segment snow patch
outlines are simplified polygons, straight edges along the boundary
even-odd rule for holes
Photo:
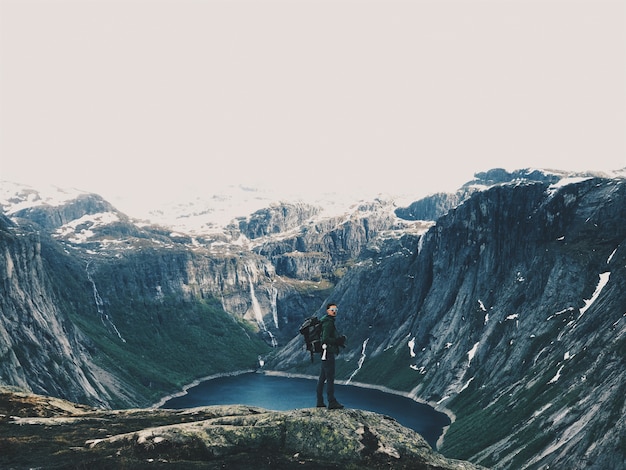
[[[444,401],[448,399],[451,396],[447,395],[445,396],[438,401],[437,400],[436,404],[440,404]]]
[[[585,313],[598,298],[602,290],[608,282],[610,277],[610,272],[604,272],[599,275],[599,281],[593,294],[591,298],[584,301],[585,303],[584,307],[580,309],[580,314],[579,318]]]
[[[562,370],[564,367],[564,365],[561,365],[556,374],[548,383],[548,384],[552,384],[557,382],[560,378]]]
[[[586,180],[591,179],[591,177],[566,177],[568,178],[563,178],[559,180],[559,181],[555,183],[550,185],[547,191],[550,196],[552,196],[558,192],[562,188],[568,185],[572,184],[576,184],[582,182]]]
[[[471,377],[463,386],[459,391],[458,393],[460,393],[466,389],[467,389],[470,384],[474,379],[474,377]]]
[[[533,417],[536,417],[543,413],[546,410],[552,406],[552,404],[550,403],[548,403],[538,410],[533,413]]]
[[[410,368],[416,371],[420,372],[420,374],[424,375],[426,372],[426,370],[424,366],[419,367],[416,365],[410,365]]]
[[[0,185],[0,204],[4,209],[7,216],[11,215],[22,210],[43,205],[57,207],[88,193],[74,188],[64,189],[53,185],[43,186],[36,189],[27,185],[5,181],[2,181]]]
[[[617,250],[616,248],[610,255],[607,260],[606,264],[610,264],[611,261]]]
[[[473,359],[474,358],[477,351],[478,347],[480,343],[478,342],[476,342],[470,351],[469,350],[467,354],[468,356],[468,368],[469,368]]]
[[[409,340],[408,345],[410,352],[410,356],[412,357],[416,357],[416,354],[414,349],[415,347],[415,337],[413,337],[413,338]]]
[[[64,225],[56,230],[56,236],[67,238],[70,242],[79,244],[85,242],[94,235],[94,229],[119,221],[119,217],[114,212],[102,212],[104,213],[91,214],[85,215]]]

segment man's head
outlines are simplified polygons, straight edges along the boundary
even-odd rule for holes
[[[334,317],[335,315],[336,317],[337,311],[338,309],[336,304],[332,303],[328,303],[330,304],[327,304],[327,308],[326,310],[327,314]]]

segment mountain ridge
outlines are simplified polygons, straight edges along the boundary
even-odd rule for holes
[[[624,296],[624,176],[495,170],[480,175],[454,195],[434,195],[401,208],[383,199],[354,205],[348,214],[326,217],[315,208],[282,203],[235,220],[219,233],[187,234],[122,215],[96,195],[69,199],[70,203],[16,209],[20,198],[0,201],[7,215],[1,224],[2,264],[2,354],[15,357],[0,370],[2,382],[60,395],[68,393],[68,379],[79,401],[112,407],[152,403],[197,378],[235,368],[263,368],[295,373],[314,373],[296,330],[303,317],[320,312],[328,299],[341,304],[340,324],[349,332],[349,345],[337,361],[338,379],[384,385],[451,410],[457,417],[445,436],[443,454],[497,468],[543,468],[557,464],[569,468],[619,468],[624,461],[623,398],[614,392],[624,386]],[[93,377],[83,380],[79,371],[95,370],[91,363],[112,375],[109,382]],[[45,324],[58,318],[58,334],[47,334]],[[248,351],[237,359],[229,342]],[[593,397],[597,402],[590,415],[583,406]],[[32,193],[24,193],[22,202],[34,199]],[[54,345],[54,338],[72,338]],[[49,299],[28,304],[27,299]],[[167,343],[168,353],[157,351]]]

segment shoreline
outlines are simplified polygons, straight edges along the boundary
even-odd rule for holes
[[[149,408],[160,408],[168,401],[173,398],[183,396],[187,394],[189,389],[194,387],[198,385],[203,382],[219,378],[235,376],[244,374],[249,373],[253,373],[257,371],[253,369],[244,370],[222,373],[215,374],[199,378],[188,384],[182,387],[182,391],[178,392],[164,396],[162,399],[150,406]]]
[[[219,378],[235,376],[250,373],[257,373],[270,376],[276,376],[288,378],[300,378],[312,380],[317,380],[318,376],[303,374],[284,372],[272,370],[250,369],[215,374],[197,379],[183,387],[181,391],[165,396],[149,408],[160,408],[169,400],[187,394],[189,389],[194,387],[203,382]],[[408,398],[417,403],[428,405],[435,410],[447,415],[451,422],[449,425],[443,427],[441,436],[437,440],[435,451],[443,444],[445,434],[450,426],[456,419],[455,414],[440,404],[431,402],[421,399],[410,392],[403,392],[379,385],[341,380],[336,380],[335,383],[341,385],[345,385],[378,390],[387,393]]]

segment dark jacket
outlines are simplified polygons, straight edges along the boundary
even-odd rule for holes
[[[327,345],[327,351],[335,355],[339,353],[339,345],[341,341],[340,336],[335,326],[335,318],[328,315],[324,315],[320,320],[322,325],[321,336],[321,343]]]

